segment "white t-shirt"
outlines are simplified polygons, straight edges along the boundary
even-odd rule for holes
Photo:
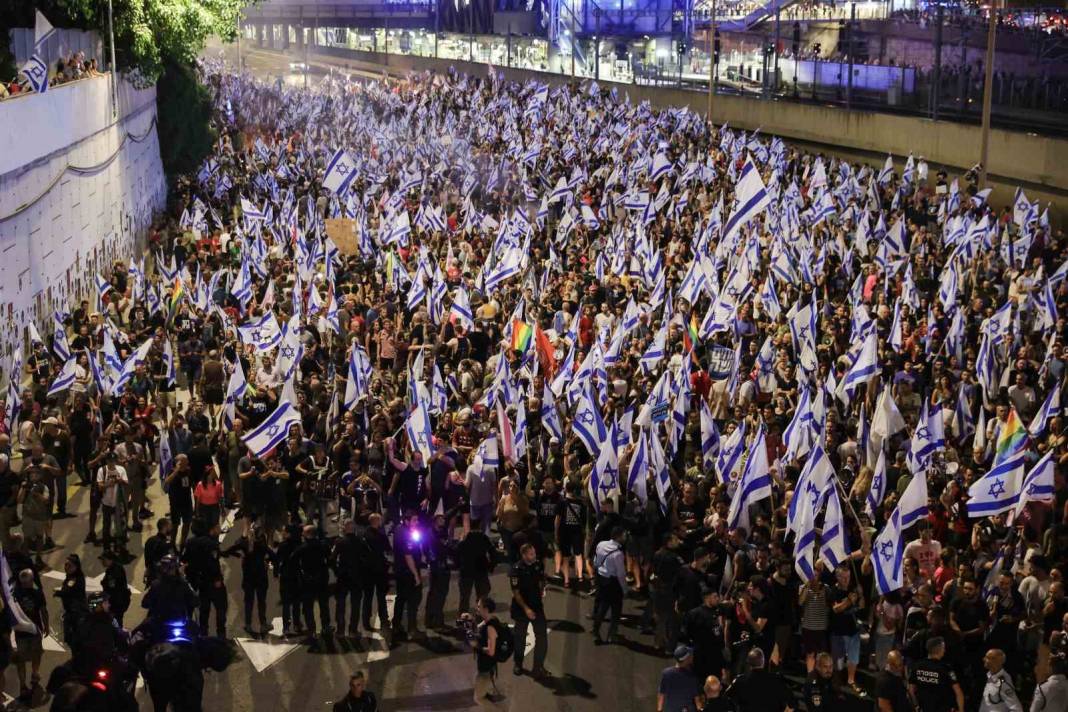
[[[938,565],[942,548],[941,543],[933,539],[929,542],[925,544],[920,538],[909,543],[905,549],[904,556],[916,559],[919,564],[920,571],[924,578],[931,579]]]
[[[126,471],[124,467],[116,465],[109,476],[119,484],[116,486],[108,487],[104,487],[101,502],[103,506],[112,507],[116,506],[119,485],[124,485],[128,484],[128,479]],[[108,466],[106,465],[98,469],[96,477],[96,482],[103,487],[109,479]]]

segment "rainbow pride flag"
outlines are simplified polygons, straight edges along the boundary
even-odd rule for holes
[[[533,328],[525,322],[514,318],[512,326],[512,332],[511,349],[525,354],[530,347],[533,337]]]
[[[185,292],[183,283],[181,277],[176,276],[173,285],[170,297],[168,303],[168,320],[173,319],[180,305]]]
[[[699,327],[696,318],[696,314],[692,313],[689,320],[686,331],[683,335],[684,339],[684,347],[686,351],[692,351],[699,342]]]
[[[1012,455],[1018,450],[1026,445],[1028,433],[1019,418],[1014,408],[1011,408],[1005,422],[1001,427],[997,440],[994,461],[995,466]]]

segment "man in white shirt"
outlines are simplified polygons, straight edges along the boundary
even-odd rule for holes
[[[918,562],[921,575],[928,580],[932,580],[939,562],[942,549],[941,543],[932,539],[930,527],[925,525],[921,525],[920,538],[911,542],[907,545],[904,553],[905,557],[912,557]]]
[[[624,527],[618,526],[612,530],[611,539],[599,543],[596,548],[593,562],[596,576],[597,589],[593,617],[593,636],[597,644],[602,644],[600,630],[605,614],[611,612],[608,635],[608,642],[615,642],[618,625],[625,593],[627,587],[624,546],[626,531]]]
[[[103,546],[108,549],[112,541],[112,525],[121,521],[117,516],[117,509],[124,504],[126,487],[129,483],[125,468],[118,464],[118,457],[114,452],[110,452],[106,457],[104,465],[98,469],[96,476],[96,485],[100,492],[103,523]]]

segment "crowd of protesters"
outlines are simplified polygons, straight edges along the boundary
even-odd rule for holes
[[[202,171],[179,182],[172,214],[151,234],[147,253],[99,278],[99,292],[38,331],[0,411],[0,534],[24,611],[38,618],[37,640],[16,639],[22,692],[31,697],[49,613],[38,582],[54,518],[67,516],[67,480],[90,490],[84,541],[105,550],[113,576],[103,586],[119,623],[129,603],[124,573],[132,537],[143,543],[149,615],[176,556],[192,594],[184,604],[204,629],[225,637],[230,602],[242,601],[247,634],[270,636],[266,604],[278,594],[286,637],[358,636],[380,629],[393,645],[450,626],[454,613],[492,617],[494,596],[517,622],[513,672],[551,677],[545,663],[545,596],[593,591],[595,642],[616,644],[621,614],[635,612],[658,653],[676,660],[659,682],[658,709],[816,710],[867,697],[884,710],[1020,709],[1063,710],[1068,606],[1062,574],[1068,562],[1068,439],[1059,413],[1068,307],[1064,235],[1026,198],[997,211],[970,174],[952,178],[910,158],[902,170],[857,165],[707,122],[687,110],[656,110],[591,85],[554,88],[453,75],[418,75],[388,84],[329,77],[312,91],[285,88],[207,67],[220,137]],[[1022,450],[1029,466],[1052,452],[1054,492],[993,516],[969,517],[969,488],[990,470],[1005,424],[1016,418],[1031,426]],[[802,577],[791,505],[794,489],[817,454],[827,459],[842,517],[844,558],[822,555]],[[900,586],[881,594],[871,547],[917,476],[926,480],[926,513],[905,532]],[[85,602],[84,575],[73,555],[61,593],[64,633],[73,636]],[[845,395],[862,341],[877,340],[876,369]],[[736,200],[756,169],[764,207],[748,216]],[[945,438],[920,459],[915,440],[937,414]],[[296,414],[267,450],[256,449],[285,404]],[[167,512],[149,512],[144,494],[158,480],[166,493]],[[358,175],[332,191],[339,154]],[[988,351],[981,348],[1007,308],[1009,329]],[[747,499],[750,477],[768,477],[770,496]],[[239,326],[284,323],[271,342]],[[242,593],[227,591],[223,570],[239,565]],[[423,443],[412,413],[426,412],[433,438]],[[523,669],[527,628],[535,635],[533,668]],[[799,334],[797,316],[806,308],[814,328]],[[490,580],[494,571],[509,571],[510,589]],[[497,704],[478,683],[477,704]],[[390,621],[386,592],[397,595]]]

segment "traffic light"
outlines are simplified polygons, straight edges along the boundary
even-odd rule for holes
[[[795,21],[793,24],[792,35],[792,54],[797,57],[800,54],[801,38],[801,27],[799,22]]]

